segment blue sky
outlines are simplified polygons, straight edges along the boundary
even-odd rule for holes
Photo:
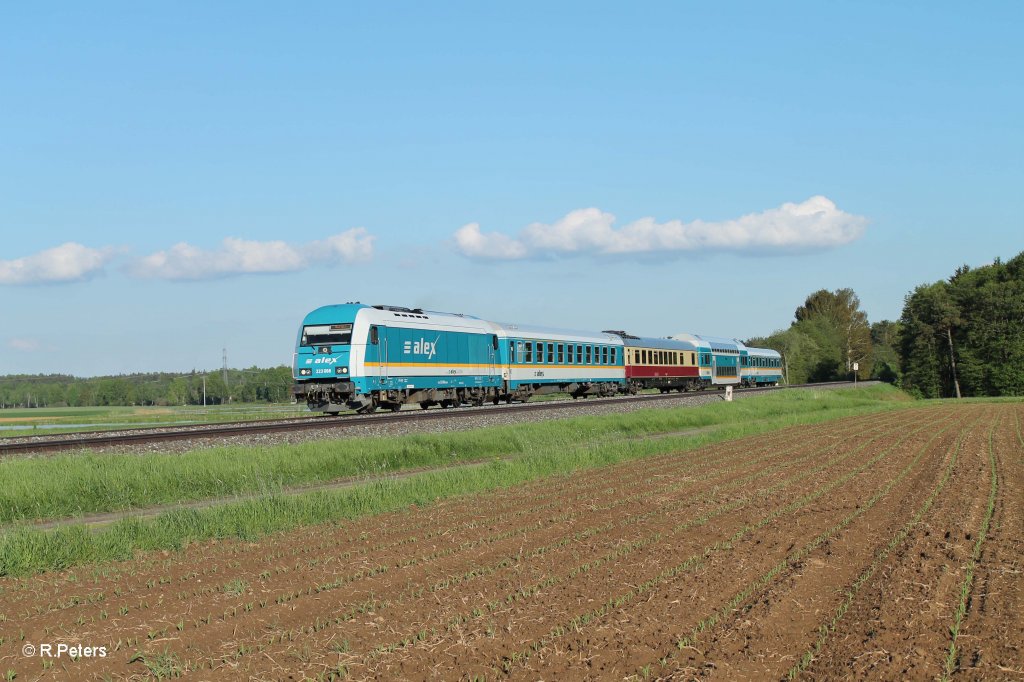
[[[352,300],[425,307],[526,323],[664,335],[684,331],[745,338],[788,326],[795,308],[815,289],[853,287],[872,321],[899,317],[904,295],[915,286],[947,276],[962,262],[977,266],[1024,251],[1024,46],[1019,38],[1024,4],[1004,3],[600,3],[308,3],[290,8],[266,3],[98,3],[7,6],[0,21],[0,372],[97,374],[216,368],[226,346],[231,366],[287,364],[301,316],[318,305]]]

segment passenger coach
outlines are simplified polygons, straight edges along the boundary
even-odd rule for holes
[[[700,351],[697,345],[691,341],[633,336],[623,331],[612,331],[607,333],[618,335],[624,344],[626,380],[632,393],[645,389],[658,389],[662,392],[697,390],[704,387],[700,377],[699,360]]]
[[[776,386],[782,381],[781,356],[779,352],[771,349],[749,347],[740,343],[741,377],[741,384],[748,387],[759,386]]]
[[[625,390],[626,382],[624,367],[622,339],[614,334],[585,332],[495,322],[501,342],[502,358],[506,372],[503,376],[508,381],[506,394],[502,396],[507,402],[545,393],[566,392],[577,398],[588,395],[608,396]]]

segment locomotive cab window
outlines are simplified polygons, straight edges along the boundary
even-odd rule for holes
[[[352,323],[347,323],[328,325],[308,325],[303,328],[300,345],[305,346],[338,345],[347,345],[351,344]]]

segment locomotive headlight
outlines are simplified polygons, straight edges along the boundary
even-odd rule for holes
[[[312,370],[308,368],[303,368],[299,370],[299,375],[302,376],[308,376],[312,374]]]
[[[339,367],[337,368],[336,369],[336,374],[343,375],[348,373],[348,368],[346,367]]]

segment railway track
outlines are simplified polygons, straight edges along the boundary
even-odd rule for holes
[[[24,453],[42,453],[73,449],[141,444],[190,439],[211,439],[308,430],[338,429],[375,424],[413,423],[436,420],[467,418],[481,415],[539,411],[555,409],[570,409],[600,402],[619,401],[626,403],[650,402],[655,403],[663,400],[707,397],[721,391],[688,393],[674,393],[581,400],[563,400],[480,407],[469,409],[410,410],[393,413],[336,417],[323,416],[285,420],[263,420],[167,429],[163,427],[140,428],[107,433],[101,432],[73,432],[52,438],[38,437],[23,439],[12,437],[0,439],[0,457]],[[815,388],[846,385],[852,382],[829,382],[824,383],[788,386],[736,389],[736,393],[754,393],[803,388]]]

